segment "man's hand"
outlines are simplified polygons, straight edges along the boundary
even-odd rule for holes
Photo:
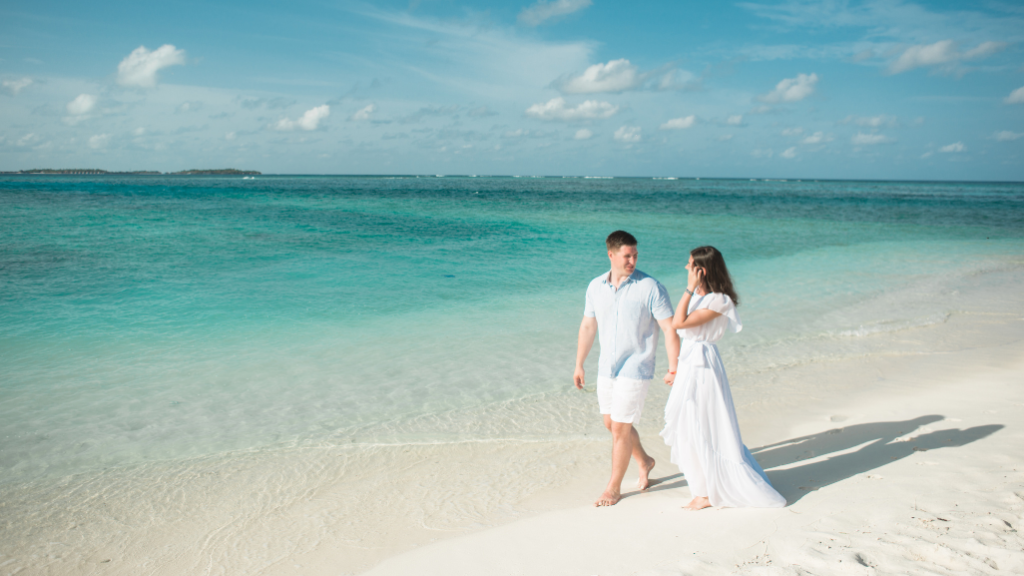
[[[584,370],[582,366],[577,366],[574,372],[573,379],[575,387],[582,390],[585,385],[584,374]]]

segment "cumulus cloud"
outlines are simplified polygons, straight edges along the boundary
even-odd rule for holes
[[[823,132],[819,131],[806,137],[802,141],[802,143],[811,145],[831,141],[833,137],[829,136],[826,136]]]
[[[619,111],[619,107],[606,102],[601,102],[593,100],[588,100],[575,107],[568,107],[564,98],[558,97],[544,103],[534,104],[525,111],[526,115],[537,119],[553,121],[577,121],[609,118]]]
[[[551,2],[546,2],[543,0],[539,0],[536,4],[523,9],[518,16],[519,22],[530,26],[537,26],[550,20],[559,18],[586,8],[592,4],[592,0],[555,0]]]
[[[630,143],[640,142],[641,138],[641,128],[636,126],[626,126],[624,125],[617,130],[614,134],[615,140]]]
[[[371,114],[376,111],[376,105],[371,103],[353,114],[349,118],[349,120],[356,121],[363,121],[368,120]]]
[[[133,130],[133,135],[138,136],[136,137],[142,136],[145,134],[146,130],[144,127],[138,127]]]
[[[33,79],[26,77],[15,80],[4,80],[2,83],[3,91],[13,95],[18,95],[23,90],[32,84],[33,84]]]
[[[1009,104],[1020,103],[1024,103],[1024,86],[1023,86],[1011,92],[1009,96],[1004,99],[1004,102]]]
[[[1004,49],[1007,44],[998,42],[985,42],[972,49],[962,53],[958,51],[956,43],[952,40],[943,40],[930,44],[915,45],[906,49],[895,61],[891,63],[888,70],[889,74],[897,74],[921,67],[944,65],[949,65],[962,60],[971,60],[985,57]]]
[[[308,110],[298,119],[294,121],[287,118],[283,118],[275,125],[275,129],[282,131],[290,131],[298,129],[309,131],[316,130],[321,120],[329,116],[330,110],[328,105],[323,105]]]
[[[758,97],[759,100],[770,103],[785,102],[796,102],[802,100],[812,94],[819,79],[817,75],[813,73],[809,75],[800,73],[797,77],[784,79],[778,83],[773,91]]]
[[[96,97],[92,95],[82,93],[66,105],[67,112],[74,116],[81,116],[86,114],[92,110],[96,103]]]
[[[774,153],[770,147],[766,149],[754,149],[750,154],[756,158],[769,158],[773,157]]]
[[[123,59],[118,66],[118,73],[117,82],[124,86],[134,86],[146,88],[156,87],[157,73],[160,69],[174,65],[181,65],[185,63],[185,52],[168,43],[153,51],[149,51],[144,45],[136,49]]]
[[[942,147],[938,150],[943,153],[960,153],[966,151],[966,147],[963,143],[959,141]]]
[[[743,120],[743,115],[732,115],[727,118],[726,124],[731,125],[738,126],[742,124]]]
[[[852,137],[851,142],[856,145],[874,145],[892,142],[887,136],[880,134],[869,134],[859,133]]]
[[[578,94],[608,92],[620,92],[632,89],[641,85],[645,79],[645,75],[640,74],[636,66],[632,64],[626,59],[610,60],[607,64],[600,63],[590,66],[579,76],[572,77],[556,82],[557,89],[566,94]]]
[[[93,136],[89,138],[88,142],[88,146],[94,150],[99,149],[105,148],[109,142],[112,137],[108,134],[99,134]]]
[[[797,155],[797,150],[795,146],[788,148],[780,154],[780,157],[788,159],[794,159]]]
[[[785,136],[797,136],[803,133],[803,127],[794,127],[792,128],[787,128],[782,130],[781,134]]]
[[[585,129],[579,129],[575,134],[574,139],[579,140],[583,140],[590,139],[593,135],[592,131]]]
[[[671,129],[687,129],[694,125],[696,119],[694,114],[689,116],[671,119],[661,125],[660,128],[664,130]]]
[[[1009,131],[1003,130],[1005,131],[1000,131],[993,134],[992,138],[998,141],[1013,141],[1018,139],[1024,137],[1024,133],[1016,133]]]
[[[731,134],[726,134],[719,137],[718,140],[723,142],[731,140],[734,136]]]

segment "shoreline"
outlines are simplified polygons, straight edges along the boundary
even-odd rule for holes
[[[524,573],[635,573],[612,557],[613,543],[598,544],[600,533],[585,539],[557,532],[550,525],[589,531],[610,517],[621,530],[643,534],[629,544],[671,563],[647,533],[649,524],[674,517],[663,529],[700,544],[707,566],[761,560],[701,539],[703,533],[749,525],[751,546],[766,539],[743,514],[773,522],[834,502],[872,501],[863,490],[877,475],[899,484],[916,480],[892,467],[918,469],[924,451],[900,452],[898,461],[857,464],[853,473],[840,470],[816,484],[787,469],[854,452],[872,436],[837,451],[826,441],[811,458],[794,448],[760,449],[809,435],[836,442],[852,435],[826,432],[903,421],[902,435],[928,430],[1006,426],[952,449],[918,446],[971,467],[970,452],[983,446],[999,446],[995,453],[1021,453],[1024,441],[1011,424],[1024,416],[1024,395],[991,382],[1024,377],[1024,320],[1019,313],[979,311],[952,315],[946,322],[877,336],[913,342],[917,351],[816,362],[736,375],[733,389],[744,439],[790,504],[779,511],[709,510],[707,526],[676,515],[689,498],[685,485],[660,439],[660,391],[652,396],[639,430],[649,452],[659,461],[653,474],[662,484],[646,494],[633,493],[598,517],[591,505],[607,478],[608,437],[595,415],[592,426],[571,440],[525,439],[433,444],[399,443],[375,447],[371,469],[362,469],[349,446],[312,446],[284,451],[246,451],[66,477],[20,503],[9,490],[2,501],[9,518],[19,519],[20,531],[8,519],[0,563],[21,574],[181,574],[217,568],[229,573],[278,574],[401,574],[410,572],[458,574],[453,557],[471,574],[498,557],[512,563],[536,560]],[[960,414],[970,403],[1017,411],[991,418]],[[942,505],[951,487],[940,483],[924,499]],[[977,371],[988,384],[965,390],[962,385]],[[589,411],[592,395],[573,395],[573,405]],[[866,509],[884,517],[898,501]],[[517,559],[496,550],[516,540]],[[974,483],[987,486],[993,471],[980,470]],[[943,470],[942,478],[953,478],[944,459],[927,470]],[[782,536],[768,540],[771,546],[799,545]],[[454,468],[442,485],[430,480]],[[777,396],[763,393],[766,385],[781,391]],[[624,489],[637,474],[631,466]],[[37,507],[40,500],[52,503],[46,511]]]
[[[1015,456],[1024,450],[1024,376],[1024,317],[1011,325],[1017,336],[1012,343],[957,351],[882,359],[863,367],[876,384],[857,391],[850,387],[830,398],[811,398],[803,411],[764,406],[740,415],[745,441],[788,503],[784,509],[710,509],[692,513],[682,508],[691,498],[683,480],[649,431],[644,431],[645,446],[658,461],[654,475],[661,482],[645,494],[630,490],[616,507],[597,509],[583,501],[599,493],[603,478],[598,476],[528,502],[538,511],[569,499],[576,506],[545,511],[509,524],[432,544],[388,559],[363,574],[377,576],[404,574],[660,574],[802,574],[806,573],[863,574],[866,569],[897,573],[1018,572],[1024,568],[1024,536],[1018,531],[1024,519],[1024,467]],[[858,380],[857,360],[825,366],[806,366],[788,370],[779,379],[831,375],[847,381]],[[635,463],[626,475],[627,483],[636,477]]]

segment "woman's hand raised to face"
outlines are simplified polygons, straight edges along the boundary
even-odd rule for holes
[[[688,289],[692,292],[696,291],[697,288],[703,285],[704,275],[704,270],[701,268],[692,265],[688,267]]]

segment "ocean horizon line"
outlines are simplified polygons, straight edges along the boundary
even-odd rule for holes
[[[77,172],[54,172],[0,171],[0,177],[21,176],[70,177],[127,177],[150,178],[170,177],[185,178],[233,178],[242,176],[248,179],[263,178],[335,178],[414,179],[605,179],[624,180],[661,180],[783,182],[822,182],[917,183],[928,184],[941,183],[984,184],[1024,184],[1024,180],[945,180],[866,178],[753,177],[697,176],[667,176],[645,175],[641,176],[605,175],[564,175],[476,174],[416,174],[308,173],[264,173],[253,170],[239,170],[233,173],[205,173],[201,170],[172,172],[144,171],[92,171],[100,169],[73,169]]]

